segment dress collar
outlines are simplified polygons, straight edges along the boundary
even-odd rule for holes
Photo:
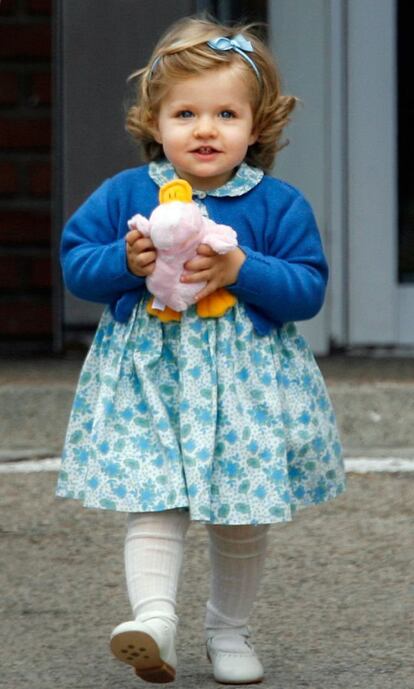
[[[193,189],[193,194],[196,198],[203,199],[207,196],[220,197],[228,196],[233,197],[240,196],[246,193],[256,186],[262,179],[264,175],[263,171],[258,168],[253,167],[244,162],[239,167],[235,175],[221,187],[207,191]],[[149,163],[149,177],[160,187],[164,184],[171,181],[177,177],[175,170],[169,161],[163,160]]]

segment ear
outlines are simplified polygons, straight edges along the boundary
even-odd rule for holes
[[[257,140],[259,135],[257,131],[253,130],[252,131],[248,140],[248,145],[250,146],[254,144]]]
[[[159,128],[158,123],[158,118],[154,117],[154,118],[151,122],[151,132],[156,142],[162,145],[162,139]]]

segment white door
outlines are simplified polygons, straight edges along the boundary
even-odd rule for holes
[[[330,345],[352,347],[414,346],[414,282],[399,282],[398,232],[397,31],[397,0],[270,0],[271,45],[281,67],[285,90],[298,96],[302,101],[287,133],[291,143],[279,156],[275,172],[302,188],[314,206],[331,266],[331,277],[327,303],[321,315],[303,328],[317,352],[327,352]]]
[[[347,51],[347,108],[348,244],[348,328],[347,337],[349,345],[389,345],[393,346],[414,345],[414,283],[409,283],[410,275],[401,275],[402,258],[398,256],[399,213],[398,198],[398,131],[397,0],[348,0],[346,22],[348,40]]]

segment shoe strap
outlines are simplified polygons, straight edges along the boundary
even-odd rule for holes
[[[254,650],[249,640],[250,632],[248,627],[237,627],[239,628],[213,629],[208,629],[206,637],[208,646],[212,646],[217,651],[254,654]]]
[[[216,638],[225,638],[241,636],[247,639],[250,637],[250,630],[248,626],[242,626],[238,627],[220,628],[207,627],[205,631],[207,639]]]
[[[216,652],[233,653],[250,656],[255,655],[254,649],[245,636],[237,634],[216,636],[209,637],[207,644],[208,647]]]
[[[178,623],[178,616],[173,613],[168,613],[164,611],[159,611],[153,610],[155,611],[149,611],[145,613],[140,614],[136,619],[137,621],[142,622],[148,622],[152,620],[162,620],[174,625],[176,627]]]

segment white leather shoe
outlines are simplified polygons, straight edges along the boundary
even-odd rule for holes
[[[175,679],[177,660],[175,648],[176,619],[154,613],[144,616],[136,620],[122,623],[112,631],[110,645],[112,653],[120,660],[134,667],[136,674],[145,681],[155,683],[168,683]]]
[[[250,684],[262,682],[264,674],[263,667],[256,654],[253,647],[248,640],[248,632],[244,633],[239,633],[233,630],[215,630],[208,635],[207,644],[207,657],[211,661],[213,668],[213,675],[215,680],[220,683],[227,684]]]

